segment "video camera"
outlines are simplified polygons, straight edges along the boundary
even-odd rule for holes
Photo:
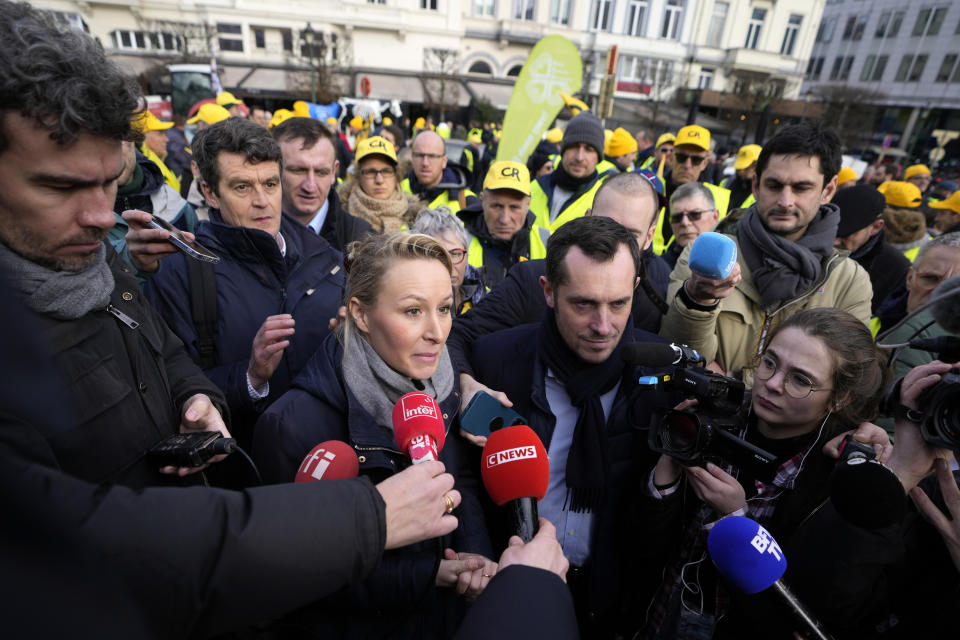
[[[631,401],[635,404],[643,401],[643,391],[654,388],[695,397],[698,402],[697,406],[681,410],[661,409],[654,411],[649,427],[648,442],[651,450],[674,458],[684,465],[705,465],[707,461],[721,460],[753,473],[757,478],[765,479],[772,478],[777,465],[774,455],[747,442],[736,435],[744,425],[738,414],[744,401],[745,385],[740,381],[702,368],[704,361],[698,352],[685,345],[654,343],[633,343],[624,346],[623,357],[627,363],[655,367],[670,367],[670,372],[654,376],[643,376],[638,379],[638,392]],[[634,429],[648,426],[634,424]],[[630,415],[635,415],[636,410],[631,408]]]

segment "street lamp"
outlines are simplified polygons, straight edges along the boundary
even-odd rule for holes
[[[316,67],[314,61],[316,41],[317,33],[313,30],[309,20],[307,24],[300,34],[301,54],[305,48],[309,57],[311,92],[311,102],[315,104],[317,99],[316,96],[317,91],[316,82]]]

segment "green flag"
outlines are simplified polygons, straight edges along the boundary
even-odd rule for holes
[[[564,106],[560,93],[574,94],[582,87],[582,67],[579,51],[573,43],[563,36],[551,35],[541,39],[534,47],[516,82],[506,114],[496,161],[508,160],[524,163],[540,141],[544,133]]]

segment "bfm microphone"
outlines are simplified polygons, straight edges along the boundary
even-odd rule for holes
[[[710,555],[719,572],[740,590],[748,594],[758,593],[772,586],[795,615],[816,638],[827,640],[831,638],[805,609],[793,593],[780,580],[788,565],[782,550],[768,531],[752,519],[740,516],[728,516],[717,522],[710,531],[707,542]]]
[[[543,499],[549,486],[549,462],[546,451],[540,439],[528,425],[518,425],[500,429],[491,433],[484,448],[481,469],[482,480],[489,495],[498,506],[507,506],[509,510],[510,529],[526,543],[530,541],[538,531],[537,501]]]
[[[688,261],[690,269],[699,274],[713,279],[722,280],[727,278],[732,271],[737,261],[737,245],[730,237],[714,232],[703,232],[695,239],[691,247]]]
[[[296,474],[295,482],[310,482],[320,480],[348,479],[357,477],[359,469],[357,454],[351,446],[341,441],[331,440],[320,443],[313,448],[304,459]]]
[[[698,352],[684,345],[670,344],[654,342],[630,342],[622,345],[621,352],[622,358],[627,364],[645,366],[657,368],[672,365],[679,365],[694,364],[704,361]]]
[[[877,460],[855,453],[845,460],[839,462],[830,477],[830,498],[838,514],[845,520],[864,529],[875,530],[899,522],[906,516],[907,500],[903,485],[893,471]]]
[[[392,414],[392,423],[396,442],[400,449],[408,453],[413,463],[418,464],[425,461],[434,461],[439,459],[439,453],[444,446],[446,429],[439,406],[433,397],[423,392],[411,392],[402,396],[394,406]]]

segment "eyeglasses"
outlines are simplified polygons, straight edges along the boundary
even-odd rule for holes
[[[706,156],[693,155],[682,152],[674,152],[675,161],[681,164],[685,164],[689,160],[692,167],[697,167],[706,160]]]
[[[364,178],[375,179],[379,176],[386,177],[395,175],[395,168],[390,168],[376,169],[372,168],[360,169],[360,173]]]
[[[449,255],[450,253],[452,264],[460,264],[464,259],[466,255],[466,251],[462,249],[453,249],[448,251]]]
[[[688,217],[691,222],[697,222],[704,214],[711,213],[713,210],[695,210],[693,211],[676,213],[670,215],[670,223],[675,224],[680,223],[684,217]]]
[[[433,154],[413,152],[412,155],[413,160],[418,161],[428,159],[431,161],[436,161],[446,156],[443,154]]]
[[[810,396],[813,392],[826,390],[829,391],[833,388],[818,388],[805,376],[799,373],[794,372],[790,373],[784,372],[784,388],[787,394],[796,399],[804,399]],[[760,380],[768,380],[774,376],[778,369],[778,364],[769,356],[765,355],[761,356],[760,363],[755,373],[755,377]]]

